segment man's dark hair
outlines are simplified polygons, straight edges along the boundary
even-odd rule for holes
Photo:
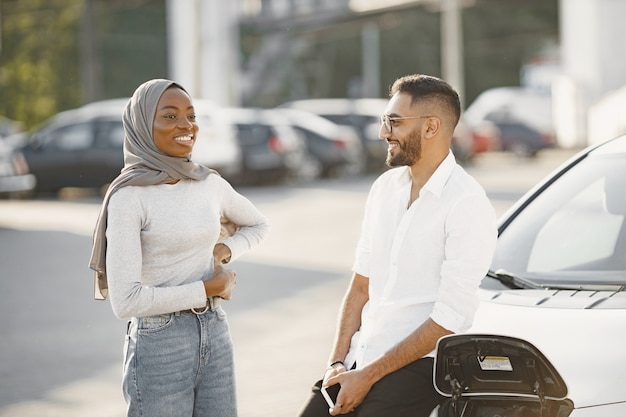
[[[456,90],[445,81],[436,77],[420,74],[414,74],[398,78],[393,84],[390,89],[390,97],[397,93],[404,93],[409,94],[412,98],[411,105],[425,100],[437,102],[444,107],[450,114],[453,118],[454,125],[457,125],[461,112],[461,106],[459,96]]]

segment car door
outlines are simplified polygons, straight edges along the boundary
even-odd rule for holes
[[[121,120],[99,119],[94,122],[95,140],[92,152],[87,157],[90,161],[90,182],[92,187],[99,187],[110,183],[120,172],[124,163],[123,151],[124,133],[123,125]]]
[[[32,144],[27,150],[26,155],[30,169],[37,179],[37,190],[42,191],[56,191],[64,187],[82,187],[88,175],[89,165],[85,158],[85,154],[92,148],[94,140],[92,123],[86,122],[80,123],[65,125],[45,130],[36,135]]]

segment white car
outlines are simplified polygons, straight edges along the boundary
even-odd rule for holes
[[[453,335],[440,340],[436,361],[434,381],[439,392],[456,399],[441,408],[439,415],[453,416],[621,417],[626,416],[626,270],[626,135],[597,146],[591,147],[572,158],[530,191],[503,215],[500,221],[498,244],[490,272],[480,286],[481,303],[472,328],[464,335]],[[456,405],[457,414],[444,409],[452,403]]]
[[[474,127],[496,115],[525,123],[541,132],[548,134],[553,134],[552,105],[551,95],[538,92],[529,88],[519,87],[497,87],[482,91],[463,113],[469,126]]]
[[[235,127],[220,116],[221,107],[208,100],[204,99],[194,99],[193,102],[197,117],[196,121],[199,128],[198,137],[193,149],[192,160],[216,170],[229,181],[237,182],[241,180],[243,168],[243,153],[238,141]]]

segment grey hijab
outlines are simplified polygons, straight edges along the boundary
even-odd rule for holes
[[[183,87],[173,81],[162,79],[153,79],[139,86],[127,104],[123,114],[123,124],[125,133],[124,144],[124,166],[119,176],[114,179],[106,192],[95,228],[93,236],[93,245],[89,267],[95,271],[95,299],[104,300],[108,294],[108,288],[106,274],[106,236],[107,208],[111,195],[122,187],[131,185],[142,186],[162,184],[175,180],[186,179],[203,180],[213,171],[186,158],[173,157],[162,153],[153,142],[152,128],[158,102],[165,90],[172,86],[178,87],[186,92]]]

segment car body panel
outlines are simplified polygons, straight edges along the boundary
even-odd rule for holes
[[[601,406],[597,406],[584,408],[576,408],[568,417],[621,417],[626,416],[626,402],[622,402],[620,403],[616,403],[602,404]]]
[[[465,119],[471,126],[475,126],[482,121],[495,117],[506,118],[524,123],[542,132],[553,132],[552,109],[552,100],[550,94],[537,92],[529,88],[512,86],[510,87],[497,87],[485,90],[470,104],[464,112]]]
[[[60,113],[28,137],[28,141],[22,149],[30,170],[37,178],[36,190],[44,192],[54,192],[65,187],[100,187],[110,182],[120,171],[123,166],[123,128],[121,123],[122,107],[106,105],[106,108],[89,107],[84,109],[71,110]]]
[[[26,161],[21,151],[11,145],[2,138],[0,138],[0,195],[10,195],[28,192],[34,188],[36,183],[35,176],[29,173]]]
[[[542,149],[553,146],[555,134],[552,117],[552,100],[550,94],[535,91],[529,88],[513,86],[509,87],[499,87],[488,89],[479,94],[463,113],[465,119],[471,129],[477,151],[504,150],[510,150],[520,156],[533,156]]]
[[[335,123],[323,117],[311,112],[287,108],[275,108],[276,112],[284,116],[295,129],[302,134],[306,144],[308,156],[314,159],[320,166],[320,175],[324,177],[330,176],[336,173],[359,172],[364,161],[361,161],[362,145],[354,130]]]
[[[237,139],[236,131],[233,125],[219,117],[220,108],[211,101],[204,99],[194,99],[193,102],[196,113],[199,130],[192,154],[192,160],[217,171],[228,180],[237,180],[241,175],[243,167],[243,155]]]
[[[585,309],[583,297],[588,294],[579,296],[582,305],[578,308],[559,308],[546,306],[542,307],[536,306],[546,298],[548,294],[526,294],[528,290],[511,290],[505,295],[524,299],[515,304],[505,304],[494,297],[501,294],[481,290],[482,301],[474,319],[474,323],[468,332],[497,334],[520,338],[528,341],[538,348],[550,361],[562,376],[568,388],[569,396],[574,402],[575,408],[625,401],[625,394],[620,395],[615,386],[616,377],[607,378],[617,372],[626,370],[626,308],[616,309]],[[573,295],[564,293],[553,297],[567,298]],[[529,304],[523,307],[522,301]],[[604,357],[608,360],[597,360]]]

